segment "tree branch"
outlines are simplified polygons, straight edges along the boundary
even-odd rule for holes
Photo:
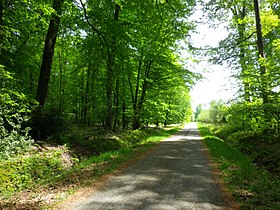
[[[245,40],[242,40],[236,43],[232,48],[238,47],[237,46],[251,38],[256,32],[255,30],[252,34],[245,38],[243,39]]]
[[[103,41],[101,40],[103,39],[107,47],[108,47],[107,40],[105,36],[95,27],[92,24],[89,19],[89,15],[88,17],[87,12],[85,5],[82,1],[83,0],[79,0],[84,12],[84,16],[88,24],[91,28],[98,36],[102,44]]]
[[[220,58],[218,59],[214,59],[214,61],[216,60],[216,62],[214,63],[219,64],[221,65],[223,62],[228,60],[232,58],[239,57],[239,55],[237,54],[227,53],[229,54],[230,54],[230,55],[224,58],[220,59]],[[247,37],[233,45],[232,47],[228,48],[227,52],[231,50],[234,51],[234,50],[237,46],[251,38],[256,32],[254,32]]]

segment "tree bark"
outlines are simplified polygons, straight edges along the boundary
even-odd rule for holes
[[[134,130],[139,128],[140,126],[139,112],[138,105],[138,98],[140,82],[140,77],[143,60],[141,59],[143,58],[141,55],[138,66],[136,82],[135,92],[133,95],[132,85],[130,81],[130,85],[131,93],[133,105],[133,112],[132,127]]]
[[[1,55],[3,44],[4,33],[3,28],[3,23],[4,9],[4,5],[3,0],[0,0],[0,55]]]
[[[84,119],[83,124],[85,125],[89,125],[89,118],[88,114],[89,108],[89,96],[90,92],[89,94],[90,86],[90,76],[91,76],[90,72],[92,71],[91,62],[90,63],[87,69],[86,85],[85,90],[84,106],[84,108],[83,112],[84,110],[83,116],[84,114]]]
[[[119,100],[120,102],[119,97],[120,97],[119,94],[120,96],[119,85],[119,79],[117,79],[116,84],[116,92],[114,100],[115,112],[114,119],[113,130],[116,131],[117,126],[119,123]]]
[[[122,127],[123,129],[127,128],[126,112],[126,107],[124,99],[122,102]]]
[[[59,53],[59,111],[62,112],[64,111],[64,78],[63,80],[64,74],[63,70],[64,66],[63,61],[62,50],[60,50]]]
[[[164,122],[164,127],[168,126],[167,125],[168,118],[169,112],[167,109]]]
[[[245,30],[246,28],[244,23],[240,23],[242,24],[238,24],[238,30],[240,46],[240,56],[239,54],[240,60],[240,64],[242,73],[245,77],[245,82],[244,80],[242,81],[244,88],[244,97],[245,101],[250,102],[250,86],[248,82],[246,80],[248,75],[247,73],[246,62],[245,64],[246,58],[245,47],[243,43],[246,39],[245,34]],[[241,20],[244,20],[246,16],[246,7],[245,4],[239,12],[239,15]]]
[[[45,40],[43,56],[41,66],[40,73],[37,90],[36,99],[39,103],[42,109],[46,106],[45,105],[48,93],[48,89],[52,64],[56,40],[59,29],[60,20],[60,16],[62,13],[62,8],[64,0],[54,0],[53,3],[53,8],[57,14],[53,14],[50,21],[49,26]]]
[[[132,122],[133,128],[134,130],[140,128],[141,124],[140,114],[142,110],[143,106],[146,96],[146,94],[148,87],[149,84],[147,80],[149,78],[150,72],[152,65],[153,61],[151,58],[146,65],[145,74],[145,78],[142,84],[142,89],[140,98],[139,101],[137,96],[138,88],[140,87],[136,87],[135,97],[134,101],[133,112],[133,124]],[[140,72],[138,69],[138,75],[139,77]],[[136,78],[139,79],[138,77]],[[139,80],[138,82],[140,82]]]
[[[257,40],[258,52],[259,58],[265,58],[264,48],[262,30],[261,21],[260,17],[259,4],[258,0],[254,0],[255,19],[256,21]],[[266,72],[266,68],[262,63],[258,63],[260,64],[260,69],[261,83],[262,87],[261,87],[263,103],[265,104],[268,103],[267,84],[265,77],[264,79]]]
[[[106,128],[111,130],[112,129],[113,119],[113,113],[112,109],[113,103],[113,87],[112,87],[114,83],[114,76],[115,60],[116,36],[113,38],[115,39],[112,43],[111,48],[111,52],[108,53],[107,72],[106,92],[107,104],[106,124]],[[120,12],[120,5],[116,4],[115,7],[114,20],[117,21],[118,21]]]
[[[80,124],[82,125],[84,121],[84,111],[85,105],[84,107],[85,102],[84,104],[85,98],[84,83],[85,72],[83,68],[82,72],[82,76],[81,87],[81,95],[80,108],[81,106],[80,111]]]

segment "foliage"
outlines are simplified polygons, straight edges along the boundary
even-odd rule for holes
[[[218,123],[214,123],[213,116],[211,118],[210,112],[211,108],[202,112],[200,119],[208,119],[203,122],[213,123],[210,129],[217,135],[239,150],[244,154],[249,156],[254,162],[272,172],[279,172],[279,163],[280,157],[278,151],[280,147],[279,142],[279,116],[278,105],[271,103],[263,105],[262,101],[257,101],[255,102],[235,102],[231,104],[225,109],[223,113],[225,121]],[[273,117],[269,122],[267,116]]]
[[[76,128],[72,127],[68,132],[56,137],[52,138],[55,142],[59,142],[61,144],[67,144],[72,152],[80,159],[84,159],[93,156],[102,154],[113,150],[117,150],[123,148],[128,148],[135,147],[139,145],[146,144],[149,138],[155,136],[159,136],[162,138],[168,136],[172,133],[176,132],[178,129],[175,128],[170,130],[170,129],[165,130],[160,128],[143,128],[135,130],[126,130],[120,131],[113,133],[108,131],[101,128],[84,128],[80,127]]]
[[[279,26],[279,4],[266,0],[261,2],[257,1],[251,2],[241,0],[233,2],[220,1],[210,1],[204,4],[204,8],[207,15],[214,25],[215,20],[224,21],[228,23],[228,37],[221,41],[218,47],[208,48],[206,51],[211,54],[210,60],[215,63],[224,64],[233,71],[233,75],[237,80],[239,88],[238,97],[228,105],[228,109],[226,115],[226,119],[230,126],[235,125],[237,129],[262,132],[260,133],[266,133],[272,130],[276,134],[274,127],[278,127],[279,91],[279,53],[277,45]],[[262,31],[256,26],[259,18],[261,19]],[[255,9],[258,4],[260,9],[260,16]],[[211,117],[208,122],[216,120]],[[210,113],[206,113],[205,116],[210,116]],[[255,17],[259,15],[256,21]]]
[[[101,126],[111,130],[133,127],[136,129],[142,126],[147,122],[155,123],[159,121],[163,124],[182,122],[190,116],[190,106],[189,89],[197,76],[180,63],[177,48],[178,41],[186,38],[194,25],[187,19],[191,14],[195,4],[192,0],[185,2],[177,0],[172,2],[144,1],[108,1],[102,0],[90,1],[64,1],[63,10],[59,16],[60,22],[54,50],[54,55],[47,60],[53,60],[49,80],[47,79],[40,85],[48,94],[45,111],[35,115],[33,121],[35,137],[44,139],[56,135],[57,130],[65,130],[63,124],[77,124],[85,126]],[[43,42],[47,35],[48,25],[55,16],[55,9],[51,6],[54,1],[25,1],[21,0],[3,4],[3,18],[0,22],[3,37],[0,41],[1,50],[0,64],[5,64],[18,80],[16,87],[22,90],[24,94],[32,97],[36,95],[43,52]],[[180,92],[184,98],[180,100]],[[34,125],[41,125],[40,129]]]
[[[29,124],[32,129],[30,133],[33,138],[37,140],[44,140],[49,138],[49,139],[53,137],[54,138],[58,137],[58,136],[68,132],[70,128],[69,122],[67,120],[67,116],[63,113],[58,110],[44,110],[43,112],[37,111],[33,113],[31,118],[29,122]]]
[[[280,207],[279,198],[280,194],[279,189],[279,179],[273,176],[266,171],[261,168],[256,167],[250,160],[247,156],[245,156],[237,150],[232,147],[223,140],[217,137],[210,132],[207,128],[200,125],[199,128],[200,133],[204,136],[204,141],[209,149],[212,157],[219,163],[219,167],[223,174],[223,178],[227,186],[231,192],[240,204],[240,209],[276,209]]]
[[[253,103],[240,103],[232,104],[232,106],[228,109],[227,122],[234,125],[238,128],[242,130],[260,131],[264,130],[266,125],[264,115],[264,110],[261,101],[257,101]]]
[[[210,102],[210,108],[208,109],[202,108],[202,104],[197,107],[196,116],[197,121],[203,122],[214,123],[224,123],[226,120],[226,115],[227,117],[226,111],[227,113],[227,107],[225,103],[222,100],[218,101],[213,100],[213,101]]]
[[[63,162],[61,156],[64,151],[60,149],[61,150],[53,150],[45,151],[41,153],[34,153],[27,156],[21,156],[3,161],[0,165],[1,174],[0,177],[0,191],[2,195],[8,194],[20,191],[27,188],[31,188],[41,183],[50,177],[57,176],[64,170]]]
[[[197,122],[199,114],[200,115],[202,111],[202,104],[199,104],[196,108],[195,112],[194,113],[194,118],[195,122]]]
[[[207,126],[213,133],[223,139],[229,144],[241,152],[246,155],[255,163],[259,166],[265,169],[274,174],[279,174],[280,168],[279,162],[280,156],[279,150],[280,146],[279,139],[272,134],[263,134],[263,132],[259,130],[254,131],[252,130],[241,130],[235,126],[226,124],[220,125],[212,125]]]
[[[159,127],[159,123],[166,125],[170,124],[183,123],[190,120],[188,119],[191,115],[191,107],[189,94],[189,90],[186,86],[182,85],[175,88],[171,88],[162,90],[158,90],[148,93],[147,100],[143,110],[146,113],[143,117],[143,122],[146,122],[146,124],[155,124]],[[154,96],[158,96],[155,98],[149,96]]]
[[[24,189],[28,189],[31,194],[35,192],[39,193],[40,190],[47,191],[53,191],[55,187],[66,190],[85,184],[88,184],[119,167],[127,161],[136,158],[152,147],[155,143],[177,132],[180,128],[173,127],[166,129],[144,129],[133,131],[125,131],[119,134],[114,134],[114,140],[108,135],[104,136],[103,131],[99,135],[104,137],[98,139],[112,142],[108,145],[104,145],[104,142],[97,140],[95,147],[101,149],[98,155],[91,154],[88,158],[78,161],[77,158],[72,158],[75,153],[75,149],[84,143],[88,145],[88,141],[83,138],[77,139],[75,144],[64,147],[55,147],[45,146],[39,147],[34,151],[25,156],[21,156],[1,162],[0,167],[1,172],[0,177],[0,205],[12,207],[18,203],[13,201],[11,195]],[[79,129],[80,137],[87,136],[91,131]],[[37,152],[38,149],[43,149],[43,152]],[[71,160],[73,164],[65,164]],[[68,153],[69,158],[65,160]],[[121,142],[121,147],[119,146]]]
[[[5,159],[16,155],[28,149],[33,141],[29,135],[30,128],[24,126],[30,118],[30,114],[35,104],[32,100],[28,99],[25,95],[14,90],[8,89],[9,85],[15,82],[11,74],[3,69],[3,65],[0,68],[0,77],[2,80],[0,94],[0,159]]]

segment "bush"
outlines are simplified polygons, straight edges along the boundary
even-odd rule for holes
[[[51,110],[45,110],[42,112],[38,111],[34,113],[31,120],[30,125],[32,129],[31,134],[34,139],[39,140],[43,139],[47,139],[50,137],[57,137],[63,133],[67,132],[69,128],[69,125],[63,112],[53,109],[49,109]]]
[[[63,151],[59,150],[54,151],[46,151],[42,153],[33,154],[29,156],[20,156],[4,161],[0,163],[0,194],[4,195],[22,190],[33,186],[33,185],[41,183],[46,180],[52,177],[59,175],[64,169],[61,156]]]
[[[5,79],[5,82],[3,82],[0,90],[0,159],[6,159],[14,156],[28,149],[33,141],[32,140],[28,133],[30,129],[29,127],[24,127],[24,125],[30,118],[30,114],[35,106],[35,102],[29,99],[23,94],[16,92],[18,91],[11,90],[9,86],[13,81],[11,74],[4,70],[2,65],[0,68],[0,78]]]
[[[60,144],[67,144],[72,152],[80,159],[84,159],[93,155],[99,155],[106,152],[111,151],[117,150],[123,148],[128,148],[137,146],[146,142],[148,137],[157,135],[160,136],[167,136],[174,132],[178,129],[173,129],[169,131],[164,131],[161,129],[153,129],[149,128],[134,130],[125,130],[118,133],[108,133],[108,131],[103,130],[99,128],[80,128],[72,127],[69,132],[60,134],[60,135],[52,140]]]
[[[241,132],[241,131],[231,135],[229,138],[229,142],[231,143],[243,153],[247,155],[251,158],[253,162],[257,163],[260,166],[264,167],[271,172],[274,172],[279,174],[280,170],[280,143],[278,139],[273,136],[265,135],[261,133],[245,131]]]
[[[244,154],[245,154],[255,163],[259,166],[266,168],[267,170],[276,174],[280,174],[280,143],[278,138],[272,135],[265,134],[260,131],[246,130],[236,130],[236,127],[232,125],[222,125],[224,126],[216,125],[209,125],[210,129],[221,138],[226,140],[226,142],[230,144],[236,148]]]

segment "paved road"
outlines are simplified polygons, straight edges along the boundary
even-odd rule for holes
[[[136,210],[149,209],[153,210],[188,209],[192,210],[203,209],[226,209],[227,203],[214,180],[209,162],[206,156],[204,147],[197,130],[196,124],[191,123],[176,135],[163,141],[154,151],[125,170],[119,175],[111,177],[107,184],[100,190],[91,195],[86,202],[76,204],[69,209],[84,210],[94,209],[99,210],[103,209],[122,210],[129,209]]]

